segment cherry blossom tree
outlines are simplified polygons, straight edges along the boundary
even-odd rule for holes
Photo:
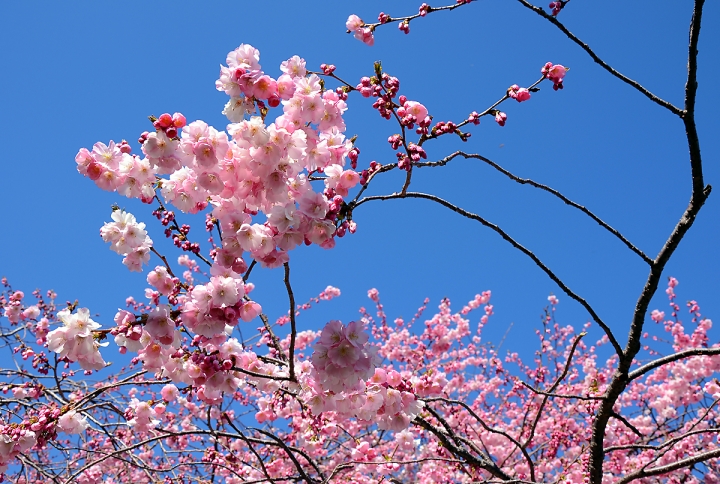
[[[147,271],[146,303],[128,298],[111,321],[96,321],[90,310],[76,303],[58,304],[54,291],[25,293],[3,278],[1,339],[14,365],[3,369],[0,462],[3,478],[15,482],[97,483],[276,482],[492,482],[497,483],[614,482],[720,482],[717,405],[720,400],[720,346],[707,335],[712,325],[692,300],[685,314],[675,295],[678,281],[664,271],[712,191],[704,177],[695,117],[698,42],[704,1],[696,0],[692,14],[684,107],[675,106],[611,67],[557,19],[570,1],[551,2],[549,11],[521,0],[524,7],[547,20],[609,73],[682,121],[688,141],[692,193],[688,206],[656,256],[650,256],[596,214],[550,186],[514,174],[482,154],[460,151],[438,155],[428,150],[441,137],[467,142],[482,117],[506,125],[505,106],[541,95],[560,95],[570,69],[554,62],[528,67],[528,78],[498,94],[494,102],[460,120],[437,121],[422,102],[403,95],[400,81],[377,62],[364,78],[350,81],[336,65],[309,66],[299,54],[280,63],[279,71],[263,69],[258,49],[245,43],[228,53],[215,86],[230,97],[223,111],[230,123],[224,131],[177,113],[150,117],[152,127],[138,137],[139,150],[123,139],[80,149],[75,159],[78,172],[102,189],[148,204],[151,218],[114,206],[99,234],[130,271]],[[495,313],[488,290],[458,308],[445,298],[430,312],[427,299],[411,319],[388,318],[376,288],[368,291],[371,307],[354,320],[331,320],[319,331],[303,328],[296,319],[314,305],[340,296],[340,289],[329,286],[311,301],[297,304],[291,277],[291,260],[306,244],[331,249],[362,226],[362,206],[371,202],[410,198],[429,200],[496,233],[552,279],[559,296],[550,295],[536,336],[538,350],[527,358],[485,341],[483,331]],[[411,188],[415,170],[443,167],[461,157],[486,164],[511,181],[536,188],[590,217],[649,267],[625,336],[612,329],[599,312],[529,249],[496,224],[445,199]],[[356,138],[347,137],[344,115],[350,107],[369,105],[394,127],[387,140],[396,157],[392,162],[365,161]],[[376,30],[394,25],[407,35],[411,24],[430,14],[463,9],[473,0],[460,0],[443,8],[422,4],[416,14],[396,17],[381,12],[375,24],[350,14],[345,27],[355,38],[372,47]],[[254,295],[253,273],[268,268],[282,269],[287,313],[272,322]],[[560,322],[560,299],[576,300],[589,314],[580,331]],[[377,180],[395,169],[403,173],[404,182],[393,193],[372,194]],[[669,310],[650,309],[651,300],[666,279]],[[203,213],[208,241],[191,229],[192,216]],[[156,241],[169,239],[178,253],[164,253]],[[252,337],[242,338],[241,326],[260,327]]]

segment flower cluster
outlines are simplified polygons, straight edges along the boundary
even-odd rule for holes
[[[91,319],[87,308],[79,308],[75,313],[71,313],[68,309],[60,310],[57,315],[58,319],[63,322],[64,326],[51,331],[47,335],[47,345],[50,350],[59,354],[59,358],[66,358],[71,361],[77,361],[84,370],[99,370],[105,367],[105,362],[99,352],[99,346],[107,346],[108,343],[97,343],[94,332],[101,326]]]
[[[152,429],[161,422],[155,417],[157,416],[155,411],[148,402],[141,401],[136,398],[132,398],[128,408],[125,413],[125,416],[130,427],[139,432],[146,432]]]
[[[214,275],[207,284],[195,286],[188,296],[183,296],[182,321],[190,329],[197,334],[207,337],[211,337],[224,332],[226,326],[235,327],[238,323],[239,319],[248,322],[255,318],[261,311],[260,305],[256,302],[244,299],[251,286],[245,286],[242,279],[230,270],[226,270],[224,274]],[[220,267],[216,265],[213,269]]]
[[[32,448],[36,443],[36,436],[34,432],[21,426],[9,425],[0,425],[0,473],[5,472],[9,463],[20,454],[25,452]]]
[[[549,62],[542,67],[541,72],[545,77],[553,82],[553,89],[558,90],[563,88],[563,79],[569,69],[559,64],[555,65]]]
[[[322,330],[319,341],[314,347],[314,352],[311,358],[316,381],[322,389],[337,393],[356,388],[361,381],[370,377],[373,373],[377,364],[375,347],[367,345],[369,337],[363,330],[363,323],[355,321],[351,322],[346,326],[339,321],[331,321]]]
[[[138,198],[147,203],[151,201],[154,196],[155,170],[147,159],[142,159],[137,156],[130,155],[131,147],[125,142],[117,144],[112,141],[107,145],[99,142],[94,145],[92,151],[82,148],[75,157],[78,171],[92,180],[102,189],[110,191],[116,191],[122,195],[131,198]]]
[[[149,253],[153,243],[146,232],[144,223],[138,223],[133,214],[120,210],[113,210],[111,217],[115,222],[107,223],[100,229],[100,234],[104,241],[111,243],[111,250],[121,255],[124,255],[123,263],[132,271],[141,271],[143,264],[148,262],[150,255]]]
[[[374,42],[373,29],[366,26],[365,22],[361,18],[353,14],[348,17],[346,24],[348,32],[354,33],[354,37],[369,46],[373,46]]]
[[[531,96],[530,91],[526,88],[521,88],[516,84],[507,89],[507,93],[510,98],[514,99],[519,102],[527,101]]]

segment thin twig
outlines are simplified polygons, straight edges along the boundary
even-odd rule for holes
[[[581,47],[595,62],[612,75],[634,88],[655,103],[667,109],[675,115],[682,116],[683,111],[671,103],[660,98],[648,90],[635,80],[629,78],[616,70],[604,61],[585,43],[573,34],[556,18],[546,12],[541,8],[534,5],[525,0],[517,0],[524,6],[547,20],[554,25],[560,30],[572,41]]]
[[[469,154],[461,151],[457,151],[437,161],[416,163],[416,167],[430,167],[443,166],[460,155],[466,159],[477,159],[482,161],[492,167],[512,180],[520,184],[526,184],[550,193],[561,200],[568,205],[578,209],[611,233],[621,241],[632,251],[642,258],[649,265],[653,265],[653,260],[633,244],[616,229],[605,222],[587,208],[569,199],[557,190],[528,178],[520,178],[499,165],[495,162],[479,154]]]

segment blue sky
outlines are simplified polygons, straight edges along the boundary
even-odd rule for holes
[[[602,70],[549,23],[514,2],[477,2],[451,13],[441,12],[411,23],[410,36],[390,27],[377,30],[375,47],[369,48],[344,33],[344,21],[351,12],[371,22],[382,9],[391,15],[413,14],[421,1],[273,2],[214,2],[212,7],[180,2],[172,5],[143,2],[12,2],[4,5],[0,28],[2,74],[0,78],[1,206],[0,271],[17,289],[55,288],[61,301],[78,298],[106,328],[129,294],[142,299],[146,274],[129,273],[99,236],[99,228],[110,219],[111,204],[117,203],[147,223],[153,240],[162,240],[161,228],[150,217],[150,207],[101,190],[74,170],[77,149],[113,139],[134,141],[149,126],[147,115],[181,111],[189,120],[202,119],[222,130],[227,123],[221,112],[227,98],[213,87],[227,52],[246,42],[260,49],[263,70],[277,77],[280,62],[297,53],[315,70],[321,62],[336,64],[338,75],[353,83],[372,72],[373,61],[381,59],[385,70],[401,79],[401,93],[424,104],[437,120],[459,120],[494,103],[511,84],[530,85],[548,60],[571,67],[562,92],[553,92],[548,83],[527,102],[503,104],[509,120],[503,129],[486,117],[466,145],[455,139],[426,144],[431,161],[458,149],[483,154],[516,174],[550,185],[593,211],[654,258],[684,210],[691,192],[686,140],[680,120]],[[370,287],[379,288],[389,316],[411,317],[426,296],[435,304],[446,295],[459,307],[481,290],[492,289],[496,315],[486,331],[497,342],[513,323],[505,348],[523,352],[535,347],[534,329],[551,292],[560,297],[559,322],[580,327],[589,317],[529,260],[488,229],[423,200],[402,200],[368,204],[357,210],[358,233],[340,240],[335,249],[299,248],[291,256],[292,278],[298,303],[318,294],[328,283],[341,288],[343,296],[298,319],[301,329],[319,327],[330,318],[353,320]],[[517,185],[478,162],[458,160],[443,168],[416,172],[412,189],[433,193],[495,222],[534,252],[598,311],[624,342],[632,311],[648,272],[647,266],[612,236],[577,211],[531,187]],[[573,2],[559,15],[561,20],[610,64],[666,100],[682,106],[691,2],[635,1],[612,7],[606,2]],[[705,315],[720,318],[720,252],[720,194],[712,195],[666,271],[680,280],[679,300],[698,299]],[[714,83],[720,73],[720,5],[707,2],[700,43],[697,120],[707,183],[720,183],[717,112],[720,99]],[[366,99],[350,97],[347,135],[357,134],[361,165],[394,162],[394,153],[385,141],[398,127],[380,118]],[[281,270],[253,272],[257,299],[272,317],[287,310]],[[392,172],[372,187],[371,195],[399,191],[403,176]],[[193,236],[204,238],[202,218],[180,218],[181,223],[194,223]],[[650,307],[668,308],[663,292]]]

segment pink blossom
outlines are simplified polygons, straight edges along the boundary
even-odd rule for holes
[[[346,22],[346,28],[351,32],[355,32],[366,24],[356,15],[352,14],[348,18]]]

